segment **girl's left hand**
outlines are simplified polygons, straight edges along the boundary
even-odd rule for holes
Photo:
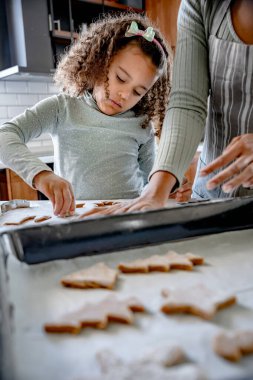
[[[205,176],[227,165],[229,165],[207,183],[207,189],[211,190],[224,182],[226,182],[222,187],[223,192],[230,192],[239,186],[249,187],[253,186],[253,134],[245,134],[234,138],[224,151],[222,155],[215,160],[201,171],[201,176]]]

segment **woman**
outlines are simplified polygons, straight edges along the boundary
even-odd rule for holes
[[[166,204],[170,192],[181,183],[185,171],[192,159],[205,130],[204,145],[198,164],[197,173],[193,189],[193,196],[200,198],[215,198],[248,195],[253,195],[253,155],[253,0],[212,0],[182,0],[178,20],[178,37],[171,95],[168,111],[165,119],[158,153],[155,164],[151,173],[149,185],[141,196],[123,207],[119,211],[131,211],[162,207]]]

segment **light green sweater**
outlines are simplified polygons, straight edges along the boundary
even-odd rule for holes
[[[218,11],[222,1],[218,0],[182,0],[178,17],[178,34],[175,59],[173,67],[173,77],[172,90],[167,113],[164,121],[161,138],[155,164],[150,175],[159,170],[163,170],[173,173],[180,183],[196,151],[204,132],[205,124],[207,113],[207,102],[209,91],[208,40],[214,15]],[[240,42],[233,29],[229,10],[222,22],[217,33],[217,37],[223,39],[233,41]]]
[[[134,113],[130,111],[114,116],[108,116],[100,112],[90,96],[74,98],[61,94],[45,99],[9,122],[4,124],[0,128],[0,159],[5,165],[19,174],[31,187],[34,176],[42,170],[51,170],[48,166],[39,160],[25,145],[29,140],[39,137],[42,133],[49,133],[52,137],[54,148],[54,172],[69,181],[73,186],[76,199],[127,199],[137,197],[141,192],[146,182],[154,161],[154,137],[151,128],[143,129],[139,125],[143,117],[135,117]]]

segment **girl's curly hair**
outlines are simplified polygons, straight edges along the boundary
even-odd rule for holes
[[[66,53],[60,59],[54,78],[55,82],[63,92],[67,93],[71,96],[81,96],[86,90],[91,91],[98,78],[105,81],[105,89],[108,96],[108,73],[111,61],[120,49],[122,49],[128,44],[134,42],[142,50],[144,54],[151,58],[154,65],[161,71],[161,75],[154,85],[136,105],[133,109],[136,115],[146,115],[141,126],[144,129],[151,122],[154,128],[156,136],[160,136],[162,125],[166,110],[171,86],[172,56],[171,51],[158,29],[152,25],[151,21],[148,17],[131,12],[118,15],[107,15],[93,23],[85,33],[81,34],[78,40],[70,46]],[[125,33],[132,21],[136,21],[140,30],[144,30],[150,26],[154,27],[155,34],[155,38],[163,48],[154,42],[150,42],[141,36],[125,37]]]

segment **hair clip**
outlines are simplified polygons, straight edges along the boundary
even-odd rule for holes
[[[144,31],[139,29],[138,26],[137,22],[133,21],[132,21],[130,26],[125,33],[125,37],[141,36],[147,40],[147,41],[156,43],[158,46],[162,51],[164,54],[164,50],[162,46],[159,42],[155,37],[155,32],[153,28],[154,27],[149,27]]]
[[[139,35],[146,39],[147,41],[151,42],[154,40],[155,34],[155,33],[152,27],[148,27],[145,31],[141,30],[139,30],[137,22],[133,21],[132,21],[130,26],[127,30],[125,34],[126,37],[138,36]]]

